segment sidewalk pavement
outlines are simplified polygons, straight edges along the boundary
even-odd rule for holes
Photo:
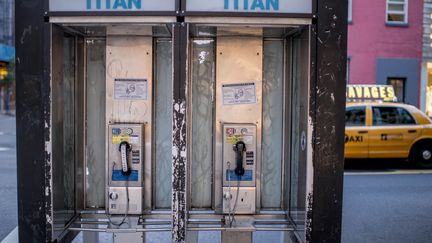
[[[9,234],[9,235],[4,238],[1,242],[2,243],[18,243],[18,227],[15,227]]]
[[[5,116],[13,116],[13,118],[16,114],[16,111],[14,110],[7,111],[1,110],[0,113],[0,115]]]

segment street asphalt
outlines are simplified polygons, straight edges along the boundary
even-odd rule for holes
[[[344,178],[342,242],[352,243],[361,242],[390,242],[395,243],[416,242],[432,242],[432,170],[418,170],[403,162],[386,161],[370,162],[357,161],[348,166]],[[15,117],[0,115],[0,221],[0,240],[7,236],[17,225],[16,147]],[[279,242],[280,236],[274,233],[261,232],[254,234],[254,242]],[[199,235],[200,242],[219,242],[220,234],[214,232]],[[169,233],[155,235],[147,235],[147,242],[169,242]],[[101,242],[111,242],[112,235],[106,234],[101,237]],[[82,234],[73,242],[82,242]]]
[[[377,243],[381,242],[385,243],[389,242],[396,243],[408,242],[423,243],[432,242],[432,174],[365,174],[361,175],[345,175],[344,188],[342,242],[372,242]]]

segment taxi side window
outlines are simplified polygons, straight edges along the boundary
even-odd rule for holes
[[[365,118],[366,114],[365,111],[365,107],[348,107],[346,108],[345,117],[345,125],[348,126],[364,126],[365,124]]]
[[[410,113],[404,109],[399,107],[373,107],[373,125],[397,125],[412,124],[416,124],[415,120],[414,119]]]

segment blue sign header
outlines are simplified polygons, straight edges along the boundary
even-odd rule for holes
[[[49,0],[49,7],[50,11],[64,12],[65,11],[77,12],[98,11],[102,12],[113,11],[175,11],[175,0]]]
[[[214,12],[255,12],[278,13],[297,13],[308,14],[312,13],[312,0],[186,0],[186,9],[189,11]]]

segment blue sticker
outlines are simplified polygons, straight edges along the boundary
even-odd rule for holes
[[[121,129],[119,128],[112,128],[112,134],[115,135],[120,135],[121,133]]]
[[[253,171],[251,170],[245,170],[245,172],[243,176],[239,176],[235,174],[234,170],[226,170],[226,181],[230,181],[228,180],[235,181],[252,181],[253,179]]]
[[[131,174],[128,176],[123,175],[121,170],[114,170],[112,174],[112,181],[138,181],[138,170],[132,170]]]

